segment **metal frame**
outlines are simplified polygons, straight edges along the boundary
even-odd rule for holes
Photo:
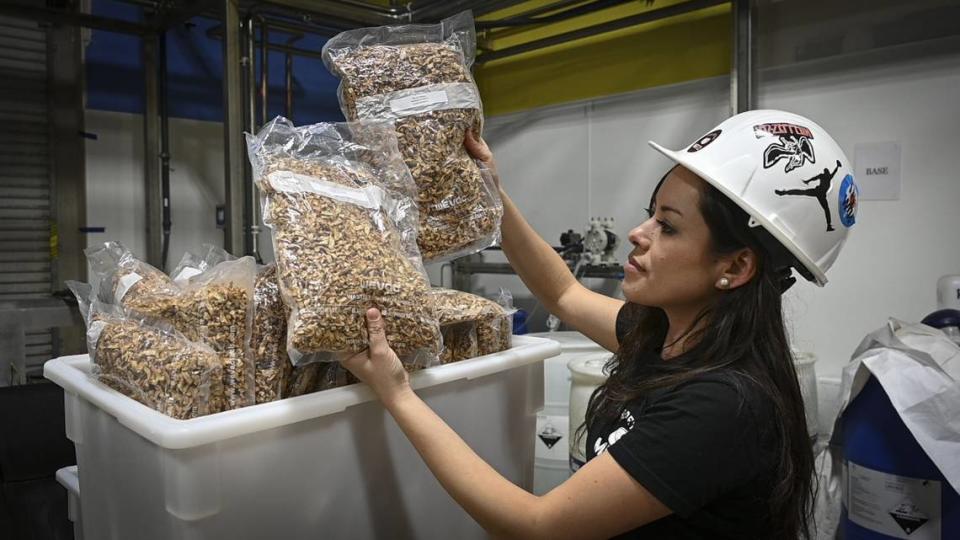
[[[292,114],[292,56],[320,57],[320,52],[297,48],[293,44],[306,33],[328,35],[351,27],[412,22],[432,22],[470,8],[478,16],[519,4],[524,0],[422,0],[385,6],[354,0],[120,0],[138,6],[151,15],[144,24],[61,10],[0,4],[0,14],[137,35],[144,39],[145,95],[144,147],[148,245],[147,261],[162,268],[166,262],[164,246],[169,244],[170,216],[168,122],[164,99],[165,65],[161,35],[172,26],[199,15],[215,17],[225,22],[220,29],[207,35],[223,37],[224,81],[224,180],[227,204],[224,247],[233,253],[258,254],[259,218],[257,195],[246,160],[242,130],[253,130],[266,120],[269,83],[269,50],[285,54],[285,112]],[[485,51],[477,57],[478,64],[722,4],[729,0],[692,0],[496,51]],[[731,107],[735,113],[753,107],[753,0],[734,0],[734,67],[731,74]],[[597,0],[588,4],[559,0],[542,7],[533,8],[505,20],[481,24],[489,28],[544,24],[620,4],[615,0]],[[270,38],[276,32],[291,34],[286,43],[273,43]],[[262,70],[257,84],[254,60],[259,45]]]
[[[243,123],[243,82],[241,60],[241,20],[239,8],[236,0],[222,0],[224,27],[223,54],[224,76],[223,82],[224,98],[224,137],[226,220],[224,249],[232,253],[247,253],[244,243],[244,229],[245,217],[242,212],[245,206],[244,187],[244,148],[242,135]]]
[[[755,70],[755,51],[754,38],[755,17],[754,0],[732,0],[733,41],[732,66],[730,81],[731,114],[736,114],[756,108],[756,104],[754,92]]]
[[[730,0],[693,0],[686,2],[633,15],[545,38],[498,50],[486,52],[477,57],[476,63],[480,64],[577,40],[671,17],[727,3]]]
[[[160,166],[160,102],[159,80],[157,67],[159,63],[159,39],[155,33],[143,37],[142,46],[142,55],[144,68],[144,175],[146,203],[147,262],[163,270],[163,195]]]

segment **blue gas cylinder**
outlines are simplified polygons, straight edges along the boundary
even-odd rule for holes
[[[528,313],[522,309],[517,309],[513,315],[513,334],[520,335],[528,334],[527,321]]]
[[[841,421],[844,459],[843,500],[841,523],[842,537],[848,540],[885,540],[890,539],[935,540],[960,539],[960,497],[919,445],[900,418],[880,384],[874,377],[870,377],[863,389],[845,410]]]

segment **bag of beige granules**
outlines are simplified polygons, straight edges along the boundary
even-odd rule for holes
[[[503,351],[510,348],[512,344],[512,314],[496,302],[482,297],[461,291],[436,287],[431,289],[428,299],[440,322],[444,340],[444,350],[441,356],[441,362],[447,363]]]
[[[253,312],[253,287],[257,266],[250,256],[207,268],[178,284],[160,271],[138,259],[119,242],[108,242],[86,250],[94,297],[103,303],[121,306],[127,312],[169,324],[189,340],[209,345],[218,355],[222,364],[222,381],[212,383],[211,412],[234,409],[254,404],[254,369],[250,341]]]
[[[420,211],[418,241],[423,260],[431,262],[451,259],[483,249],[497,242],[503,210],[498,192],[489,174],[468,155],[463,145],[466,131],[472,129],[479,133],[482,123],[482,108],[479,92],[470,72],[476,50],[473,18],[468,11],[433,25],[405,25],[355,29],[341,33],[329,40],[323,48],[324,63],[330,71],[341,79],[339,98],[345,117],[349,120],[374,119],[394,121],[402,155],[417,185],[417,201]]]
[[[209,244],[203,244],[201,252],[201,256],[189,251],[185,253],[179,262],[170,273],[172,280],[179,285],[186,283],[192,277],[222,262],[236,260],[237,258],[220,247]]]
[[[281,295],[290,312],[287,328],[286,349],[294,365],[313,360],[333,361],[338,353],[356,353],[368,348],[365,311],[376,306],[384,315],[387,340],[407,365],[424,365],[435,360],[440,348],[440,332],[436,317],[422,299],[430,286],[416,244],[417,207],[412,196],[416,189],[397,149],[396,135],[388,122],[329,123],[295,127],[287,120],[279,117],[266,125],[256,136],[248,135],[248,151],[255,177],[262,195],[264,221],[271,229]]]
[[[293,369],[286,351],[287,311],[281,297],[276,264],[271,264],[261,268],[257,276],[254,289],[254,317],[251,346],[254,356],[255,372],[256,404],[278,400],[284,397],[284,390]]]
[[[280,295],[276,264],[269,264],[258,268],[253,290],[253,322],[251,330],[250,347],[253,356],[255,387],[255,404],[275,401],[291,395],[300,395],[304,386],[303,381],[307,381],[307,391],[313,391],[313,379],[303,378],[303,372],[294,375],[292,365],[286,351],[287,310]],[[233,256],[217,246],[204,245],[202,257],[187,251],[171,275],[176,283],[182,283],[223,261],[236,260]],[[308,364],[303,368],[320,368],[321,364]],[[291,392],[300,392],[291,394],[284,390],[289,387]]]
[[[255,372],[254,359],[250,344],[254,311],[253,295],[257,269],[254,259],[248,256],[234,260],[222,262],[189,278],[181,287],[178,312],[173,325],[189,339],[207,344],[220,356],[223,367],[223,410],[231,410],[255,404]]]
[[[94,366],[91,375],[100,382],[155,410],[177,419],[187,419],[205,415],[217,411],[214,392],[222,377],[222,368],[219,357],[209,346],[188,340],[167,323],[130,312],[119,306],[106,304],[90,297],[91,287],[86,283],[66,282],[77,297],[87,328],[87,346]]]

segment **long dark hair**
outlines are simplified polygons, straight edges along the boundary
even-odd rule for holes
[[[668,320],[662,309],[627,303],[632,327],[624,337],[617,352],[608,363],[609,379],[593,393],[588,403],[584,424],[575,435],[582,439],[588,427],[615,419],[626,404],[642,398],[652,390],[674,386],[709,372],[731,370],[742,376],[733,378],[757,386],[774,404],[775,433],[778,445],[774,474],[775,484],[768,502],[768,518],[772,538],[809,538],[808,518],[811,514],[815,488],[813,480],[814,460],[805,418],[803,403],[782,316],[781,294],[794,282],[789,276],[794,259],[763,227],[749,228],[749,215],[710,184],[702,182],[699,207],[711,234],[712,249],[716,255],[729,254],[744,247],[753,250],[758,260],[757,273],[748,283],[719,295],[716,301],[699,314],[686,337],[693,345],[680,355],[668,361],[644,362],[642,353],[661,350],[668,330]],[[664,179],[655,187],[654,198]]]

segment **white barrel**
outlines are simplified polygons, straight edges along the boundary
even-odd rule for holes
[[[586,455],[586,436],[577,441],[576,431],[584,421],[586,410],[590,397],[595,389],[606,381],[607,375],[604,371],[604,367],[613,354],[606,352],[588,355],[572,360],[568,364],[568,368],[571,374],[569,421],[569,432],[570,436],[569,451],[570,472],[574,472],[585,463]]]

